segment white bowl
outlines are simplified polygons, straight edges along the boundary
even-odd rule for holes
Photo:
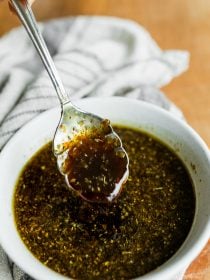
[[[208,148],[194,130],[185,123],[172,115],[166,111],[155,106],[144,102],[122,98],[108,98],[102,99],[96,98],[77,100],[76,105],[85,110],[109,119],[114,123],[134,127],[148,132],[160,139],[173,149],[178,154],[185,164],[192,178],[195,187],[196,203],[196,209],[194,221],[190,232],[186,240],[177,252],[169,260],[159,267],[151,272],[137,279],[169,280],[174,275],[184,268],[189,265],[202,249],[208,240],[210,231],[210,205],[209,201],[210,195],[210,158]],[[13,261],[27,273],[36,279],[41,280],[59,280],[67,278],[55,272],[48,268],[40,262],[31,254],[22,241],[16,229],[13,210],[13,202],[14,188],[18,177],[23,166],[27,161],[40,147],[53,138],[54,132],[60,116],[60,108],[55,108],[42,114],[27,124],[19,131],[15,135],[9,142],[3,150],[0,156],[0,241],[2,246]]]

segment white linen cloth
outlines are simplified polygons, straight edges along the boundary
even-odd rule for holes
[[[109,17],[97,17],[82,16],[78,17],[55,20],[40,24],[43,35],[49,48],[64,84],[72,99],[94,96],[100,97],[117,95],[144,100],[162,107],[181,118],[183,114],[164,95],[159,89],[188,68],[189,58],[188,52],[176,50],[161,50],[145,29],[132,21]],[[56,94],[35,50],[26,33],[21,27],[0,38],[0,150],[20,127],[40,113],[59,104]],[[9,260],[0,247],[0,280],[25,280],[32,279]],[[182,278],[184,272],[180,272],[173,280]]]

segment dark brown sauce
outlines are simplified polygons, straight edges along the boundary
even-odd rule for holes
[[[56,161],[51,152],[51,142],[45,146],[34,155],[24,168],[18,180],[15,193],[14,204],[15,218],[18,231],[23,241],[32,253],[43,263],[57,272],[75,279],[93,280],[98,279],[112,280],[117,279],[131,279],[142,275],[158,267],[171,257],[179,248],[188,234],[192,224],[195,208],[195,198],[192,183],[187,171],[177,156],[161,143],[149,136],[128,128],[115,128],[122,140],[130,160],[130,174],[127,182],[119,198],[111,204],[94,204],[83,200],[67,187],[62,176],[57,170]]]
[[[105,202],[103,203],[111,202],[118,196],[121,191],[123,185],[126,181],[128,176],[128,159],[126,154],[121,145],[120,139],[115,135],[108,121],[106,120],[102,122],[100,129],[93,131],[86,131],[74,137],[74,138],[71,142],[67,143],[68,147],[68,155],[63,167],[63,173],[67,175],[67,181],[70,187],[77,191],[80,196],[86,200],[92,202]]]

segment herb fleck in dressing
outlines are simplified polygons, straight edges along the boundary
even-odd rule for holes
[[[184,166],[177,156],[161,143],[147,135],[129,128],[115,127],[115,131],[120,135],[130,160],[130,175],[119,198],[111,204],[97,204],[89,203],[76,196],[66,185],[62,176],[57,169],[56,161],[51,151],[51,143],[46,145],[34,155],[24,168],[17,182],[14,201],[15,217],[18,230],[22,239],[31,252],[43,263],[57,272],[75,279],[121,279],[131,279],[144,274],[156,268],[170,258],[178,249],[186,238],[192,224],[195,208],[195,198],[191,180]]]

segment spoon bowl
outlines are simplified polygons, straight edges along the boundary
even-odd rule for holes
[[[57,164],[60,171],[65,177],[68,186],[74,189],[82,198],[91,202],[112,202],[120,193],[122,188],[128,177],[128,166],[129,160],[127,154],[122,145],[121,139],[119,137],[114,131],[108,120],[99,117],[95,115],[81,110],[75,106],[71,102],[67,102],[61,107],[63,108],[60,121],[53,140],[53,148],[54,154],[57,158]],[[68,169],[65,164],[69,165],[68,160],[69,156],[71,159],[70,165],[76,165],[77,171],[72,172],[71,176]],[[75,149],[81,150],[81,153],[76,155],[79,159],[79,163],[72,159]],[[107,147],[110,153],[112,158],[108,160]],[[101,168],[102,164],[107,167],[107,171]],[[81,178],[83,173],[87,176],[82,181]],[[103,178],[103,182],[99,182],[101,178]],[[89,171],[88,176],[86,170],[87,168]],[[105,160],[109,163],[105,165]],[[114,180],[109,180],[111,176]],[[109,170],[111,166],[113,170]],[[94,172],[90,171],[94,168]],[[106,179],[107,184],[104,183]],[[76,176],[79,175],[80,179]],[[93,159],[91,163],[89,162]]]

